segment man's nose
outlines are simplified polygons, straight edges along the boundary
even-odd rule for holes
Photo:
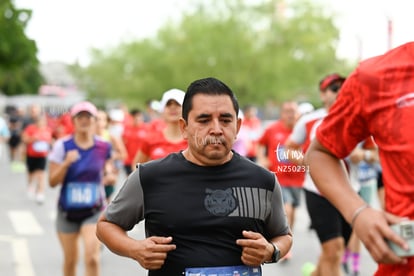
[[[222,133],[222,128],[219,120],[212,120],[212,122],[211,131],[216,134],[218,133]]]

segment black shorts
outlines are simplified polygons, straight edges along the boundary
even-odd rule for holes
[[[35,171],[38,170],[45,170],[46,168],[47,161],[47,157],[28,157],[27,155],[26,160],[27,168],[30,173]]]
[[[346,245],[348,243],[352,230],[351,226],[350,226],[336,208],[325,198],[312,192],[305,190],[306,205],[311,222],[311,227],[315,230],[320,241],[322,243],[338,237],[343,237]]]
[[[13,149],[20,145],[21,141],[21,136],[16,134],[17,135],[14,135],[12,134],[9,139],[8,142],[9,147]]]
[[[377,177],[377,189],[379,189],[383,188],[384,184],[383,183],[382,172],[378,172]]]

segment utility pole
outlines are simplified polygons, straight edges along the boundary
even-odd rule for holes
[[[387,50],[390,50],[392,47],[393,29],[393,22],[391,18],[389,17],[387,17]]]

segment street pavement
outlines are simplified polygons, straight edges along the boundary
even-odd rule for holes
[[[40,205],[26,197],[26,174],[21,172],[12,172],[10,164],[4,154],[0,159],[0,181],[1,185],[0,202],[0,275],[7,276],[51,276],[62,275],[62,254],[55,230],[56,203],[58,195],[58,188],[53,189],[48,187],[46,191],[46,201]],[[320,248],[315,232],[308,229],[309,220],[303,203],[297,213],[297,218],[294,233],[293,256],[291,260],[275,264],[267,264],[263,266],[263,276],[279,275],[300,276],[302,267],[306,262],[316,262],[320,252]],[[101,258],[101,276],[119,275],[128,276],[143,276],[148,273],[133,260],[118,256],[103,247]],[[375,272],[376,266],[364,247],[362,251],[360,276],[371,275]],[[128,233],[133,237],[139,239],[144,237],[143,223],[141,223]],[[78,275],[83,275],[82,252],[82,246],[78,270]],[[117,188],[121,187],[124,176],[121,176]]]

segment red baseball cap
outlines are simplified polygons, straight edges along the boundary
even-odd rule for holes
[[[323,78],[319,83],[319,87],[320,91],[324,91],[325,90],[333,83],[337,81],[342,82],[344,82],[346,78],[336,73],[335,73],[328,75]]]

